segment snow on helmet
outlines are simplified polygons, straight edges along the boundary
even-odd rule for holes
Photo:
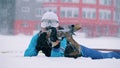
[[[47,12],[43,15],[43,16],[41,20],[42,22],[41,23],[41,27],[44,28],[49,26],[54,27],[58,27],[59,25],[58,20],[59,22],[58,17],[54,12],[49,12],[51,11]]]

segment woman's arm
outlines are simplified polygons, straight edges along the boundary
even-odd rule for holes
[[[29,56],[27,57],[36,56],[38,55],[38,51],[36,50],[37,40],[37,39],[39,35],[37,34],[34,36],[33,36],[28,47],[25,51],[24,56],[26,57]]]

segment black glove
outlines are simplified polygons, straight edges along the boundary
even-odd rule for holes
[[[52,42],[56,42],[58,39],[57,35],[57,31],[55,27],[51,27],[51,30],[50,39]],[[55,48],[59,48],[60,46],[60,44],[59,44],[54,47]]]
[[[37,40],[37,44],[36,49],[38,51],[42,50],[42,51],[45,55],[49,57],[51,54],[51,48],[52,50],[51,45],[52,44],[48,43],[48,40],[46,36],[48,35],[46,34],[48,33],[44,32],[42,33],[41,33]]]

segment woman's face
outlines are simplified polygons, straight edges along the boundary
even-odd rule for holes
[[[41,26],[41,31],[44,32],[48,33],[47,34],[47,38],[51,38],[50,37],[52,30],[50,29],[47,28],[49,27],[43,28]],[[56,27],[56,30],[58,30],[58,27]]]

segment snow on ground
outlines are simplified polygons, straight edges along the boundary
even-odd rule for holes
[[[43,54],[39,55],[36,57],[23,57],[24,52],[26,48],[27,48],[32,37],[32,36],[19,35],[15,36],[8,36],[0,35],[0,68],[120,68],[120,60],[118,59],[112,58],[114,59],[107,59],[93,60],[90,58],[86,58],[82,57],[75,59],[71,58],[59,57],[60,58],[56,57],[51,57],[47,58],[49,57],[44,57],[44,55]],[[91,48],[107,48],[120,49],[120,38],[108,37],[92,38],[86,38],[78,36],[73,36],[74,38],[78,43]]]

